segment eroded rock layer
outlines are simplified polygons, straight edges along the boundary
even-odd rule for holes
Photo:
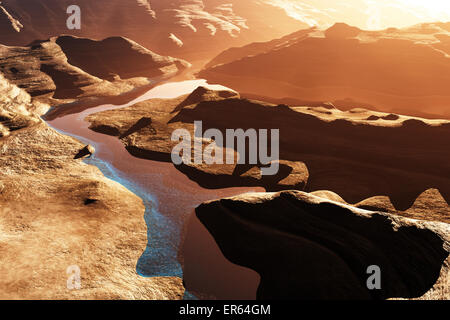
[[[176,75],[190,66],[187,62],[169,57],[161,56],[128,39],[121,37],[109,38],[101,41],[97,41],[69,36],[62,36],[43,41],[36,41],[25,47],[11,47],[0,45],[0,71],[11,82],[27,91],[31,96],[54,105],[83,98],[94,97],[116,96],[142,86],[149,84],[149,79],[164,78]]]
[[[450,294],[448,286],[449,272],[449,225],[445,223],[420,221],[384,213],[363,210],[298,191],[285,191],[280,193],[266,193],[250,194],[204,203],[196,209],[197,216],[210,232],[224,254],[231,262],[257,271],[262,278],[256,295],[260,299],[376,299],[403,298],[448,299]],[[367,282],[371,274],[366,271],[374,265],[381,269],[381,290],[369,290]]]
[[[203,186],[209,188],[215,188],[239,185],[262,186],[271,191],[294,189],[311,192],[330,189],[348,202],[354,204],[372,197],[387,196],[391,201],[385,204],[387,211],[390,204],[395,210],[404,211],[411,207],[418,197],[429,189],[437,189],[448,204],[450,200],[450,170],[446,145],[450,138],[450,123],[445,120],[432,120],[379,112],[358,108],[343,112],[331,104],[309,107],[292,107],[242,99],[237,94],[209,91],[199,88],[190,95],[170,100],[150,100],[122,109],[107,111],[91,115],[87,118],[93,130],[120,137],[129,152],[136,156],[154,160],[171,161],[171,152],[178,141],[171,141],[171,135],[176,129],[185,128],[194,136],[194,121],[202,121],[203,130],[214,128],[219,130],[225,138],[227,129],[279,129],[280,170],[275,176],[261,176],[261,166],[201,164],[182,165],[177,168]],[[449,212],[448,205],[444,215],[448,222]],[[362,203],[367,206],[380,206],[373,203]],[[205,147],[213,141],[203,141]]]

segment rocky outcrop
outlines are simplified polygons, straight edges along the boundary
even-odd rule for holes
[[[193,95],[170,100],[150,100],[122,109],[109,111],[91,115],[87,118],[93,130],[122,137],[123,142],[132,155],[154,160],[171,161],[171,152],[176,143],[170,140],[173,131],[179,128],[185,128],[193,134],[193,121],[202,120],[203,130],[217,128],[225,135],[226,129],[280,129],[280,170],[278,175],[261,177],[259,166],[229,165],[183,165],[177,168],[206,188],[226,187],[235,185],[262,186],[271,191],[294,189],[311,192],[323,190],[330,190],[338,194],[346,201],[353,204],[365,200],[361,205],[386,210],[391,206],[400,211],[408,210],[423,192],[431,188],[437,189],[446,201],[450,203],[450,171],[444,146],[450,137],[450,123],[444,120],[429,120],[366,110],[361,108],[342,111],[329,104],[313,107],[292,107],[234,98],[222,98],[212,93],[206,94],[208,101],[190,104],[202,89],[198,89]],[[125,136],[123,135],[143,117],[151,118],[151,125]],[[383,205],[366,199],[385,195],[391,201]],[[371,117],[378,117],[375,122]]]
[[[99,41],[84,38],[80,38],[69,36],[61,36],[53,40],[60,46],[62,50],[68,58],[68,62],[73,65],[96,77],[113,80],[117,77],[121,79],[127,79],[137,77],[145,77],[149,78],[162,77],[172,74],[176,74],[184,70],[190,66],[188,62],[170,57],[165,57],[157,54],[147,49],[135,42],[123,37],[112,37]]]
[[[105,178],[99,169],[75,159],[83,144],[48,127],[37,115],[41,107],[34,104],[28,94],[10,83],[0,75],[0,111],[1,117],[0,160],[0,271],[2,275],[0,282],[0,299],[181,299],[185,290],[179,278],[158,278],[146,279],[138,276],[135,265],[147,246],[147,228],[144,218],[145,209],[142,200],[119,184]],[[81,289],[69,290],[68,284],[73,271],[77,269],[71,266],[77,266],[80,271]]]
[[[8,80],[26,91],[32,96],[38,96],[48,94],[52,94],[56,99],[61,98],[77,97],[83,93],[82,87],[84,88],[102,83],[101,79],[94,77],[67,63],[67,58],[59,47],[53,42],[45,42],[31,47],[12,47],[0,46],[0,70]]]
[[[204,203],[196,209],[196,215],[213,236],[225,257],[235,264],[255,270],[262,278],[256,295],[260,299],[304,299],[308,300],[327,299],[337,300],[406,298],[439,299],[448,299],[450,295],[448,286],[449,272],[449,225],[445,223],[420,221],[381,212],[367,211],[298,191],[286,191],[279,193],[255,193]],[[381,269],[381,290],[370,290],[366,284],[371,274],[366,271],[373,264]],[[185,260],[185,264],[191,263],[189,255]],[[236,283],[236,291],[241,285]]]
[[[212,103],[211,113],[215,111],[220,102],[227,103],[239,98],[239,94],[233,91],[222,90],[216,91],[200,86],[189,95],[169,100],[151,100],[118,110],[111,110],[90,115],[85,119],[91,123],[90,128],[95,131],[119,137],[132,155],[147,159],[171,162],[171,150],[179,143],[171,140],[172,132],[177,129],[193,130],[193,121],[181,121],[177,120],[187,110],[196,110],[198,106],[207,101]],[[262,176],[261,171],[262,164],[256,165],[217,164],[209,165],[205,163],[199,164],[182,164],[176,168],[198,183],[203,187],[213,189],[237,186],[261,186],[271,190],[282,190],[288,188],[304,189],[309,176],[308,170],[302,161],[291,161],[282,159],[279,163],[279,173],[274,176]],[[207,120],[207,117],[199,116],[194,120]],[[208,141],[204,141],[204,146],[209,145]],[[223,119],[226,124],[227,114]],[[229,109],[234,115],[238,113]],[[245,108],[245,101],[241,107]],[[221,116],[218,112],[217,116]]]
[[[423,117],[443,118],[450,119],[450,99],[446,84],[450,81],[449,42],[450,37],[448,24],[439,23],[419,25],[403,29],[390,29],[379,31],[366,31],[340,23],[326,30],[315,28],[304,30],[274,41],[252,44],[239,48],[231,48],[224,52],[207,64],[206,68],[199,73],[199,77],[230,87],[240,92],[242,96],[265,96],[265,101],[296,100],[321,102],[332,101],[340,108],[350,109],[358,105],[368,108],[390,113],[398,113]]]
[[[39,122],[37,118],[32,115],[39,111],[41,108],[31,102],[31,97],[26,92],[11,84],[0,74],[0,94],[1,92],[0,101],[0,138],[8,136],[14,131],[30,126]]]
[[[76,159],[80,159],[88,157],[90,157],[95,153],[95,149],[94,147],[90,145],[87,145],[79,151],[75,156],[74,158]]]
[[[9,81],[26,90],[29,94],[37,99],[53,105],[71,102],[75,99],[114,96],[131,91],[137,87],[148,85],[150,78],[165,78],[176,75],[190,66],[187,62],[169,57],[165,57],[158,55],[130,40],[120,37],[110,38],[100,41],[66,36],[52,38],[46,41],[35,41],[26,47],[10,47],[0,45],[0,70]]]
[[[230,90],[223,90],[219,91],[211,90],[207,88],[203,87],[199,87],[190,94],[172,111],[174,113],[182,110],[183,108],[197,104],[204,101],[217,101],[230,98],[238,98],[240,97],[238,93]]]

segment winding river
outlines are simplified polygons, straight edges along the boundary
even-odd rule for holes
[[[63,115],[47,122],[49,125],[60,132],[74,137],[86,144],[92,144],[96,150],[95,154],[84,162],[97,166],[105,176],[120,183],[143,199],[146,208],[145,219],[148,229],[148,243],[145,251],[137,263],[136,270],[142,277],[173,276],[183,277],[183,262],[193,264],[186,266],[189,271],[189,291],[193,288],[195,294],[186,293],[185,298],[213,297],[224,298],[251,299],[255,297],[259,276],[253,271],[231,264],[221,255],[220,251],[210,235],[193,214],[194,208],[204,201],[235,195],[251,191],[265,191],[258,188],[233,188],[214,190],[207,190],[190,180],[170,163],[159,162],[136,158],[128,153],[118,138],[94,132],[88,128],[89,124],[84,120],[88,115],[102,111],[127,107],[139,102],[155,98],[166,99],[173,98],[190,93],[201,85],[216,89],[225,89],[217,85],[208,85],[205,80],[190,80],[186,81],[161,84],[125,104],[119,105],[105,104],[76,113]],[[189,240],[184,240],[187,233]]]

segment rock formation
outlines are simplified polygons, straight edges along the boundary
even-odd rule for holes
[[[320,299],[342,300],[351,299],[385,299],[394,298],[449,299],[450,293],[448,286],[449,272],[449,225],[445,223],[420,221],[391,214],[363,210],[298,191],[286,191],[279,193],[265,193],[250,194],[204,203],[196,209],[196,215],[211,233],[225,257],[234,263],[254,270],[260,274],[261,280],[257,293],[259,299],[315,300]],[[368,267],[375,265],[381,269],[381,290],[369,290],[367,284],[369,278]],[[238,289],[241,283],[235,283]]]
[[[450,23],[425,23],[406,28],[366,31],[341,22],[326,28],[312,27],[327,11],[316,6],[273,0],[77,0],[82,10],[82,30],[68,30],[66,25],[68,0],[1,0],[0,11],[0,299],[182,299],[185,289],[201,298],[237,299],[449,299],[450,202],[450,120],[450,96]],[[265,163],[246,165],[197,163],[177,165],[178,172],[170,172],[171,165],[155,166],[154,172],[172,183],[161,189],[178,198],[160,212],[168,220],[177,219],[175,228],[162,219],[167,234],[157,236],[169,243],[183,268],[184,277],[142,277],[142,270],[153,270],[150,247],[146,210],[143,200],[118,183],[105,178],[100,169],[87,163],[104,163],[96,156],[94,147],[51,129],[41,118],[52,119],[103,104],[128,105],[88,116],[91,130],[117,137],[132,156],[171,163],[171,152],[178,143],[170,138],[177,128],[193,133],[195,121],[202,121],[203,130],[216,129],[224,136],[227,129],[280,130],[280,159],[271,162],[280,166],[277,175],[263,176]],[[154,99],[131,104],[159,82],[175,77],[185,79],[188,67],[195,73],[209,61],[198,76],[237,90],[214,90],[207,86],[175,99]],[[193,213],[178,247],[181,210],[212,197],[197,197],[204,190],[230,187],[261,187],[267,190],[203,203]],[[367,283],[369,266],[381,267],[380,290],[369,290]],[[73,291],[69,282],[73,270],[80,270],[80,287]],[[342,8],[340,4],[325,20],[326,25],[338,18]],[[217,138],[194,137],[203,147],[212,145]],[[138,168],[137,158],[121,159],[123,167],[129,162]],[[118,141],[110,138],[107,147],[116,148]],[[158,259],[166,261],[157,244]],[[237,159],[239,150],[235,147],[231,153]],[[138,165],[146,168],[147,161],[141,160]],[[347,5],[347,14],[356,8]]]
[[[149,78],[162,77],[172,74],[176,74],[185,69],[190,65],[185,61],[159,55],[149,50],[135,42],[123,37],[112,37],[99,41],[83,38],[78,38],[70,36],[61,36],[54,39],[55,43],[59,46],[68,58],[68,62],[90,74],[103,79],[114,79],[118,77],[121,79],[128,79],[136,77],[145,77]]]
[[[205,89],[197,89],[192,95],[170,100],[150,100],[122,109],[103,112],[91,115],[87,118],[93,130],[121,137],[129,152],[136,156],[154,160],[171,161],[171,152],[176,143],[170,140],[172,132],[182,127],[193,133],[193,121],[203,120],[203,129],[216,128],[224,133],[226,129],[280,129],[280,157],[282,161],[278,175],[261,177],[259,168],[255,166],[233,165],[183,165],[177,168],[206,188],[217,188],[237,185],[262,186],[271,191],[293,189],[309,191],[331,190],[348,202],[354,204],[372,197],[385,196],[390,199],[389,204],[379,199],[360,205],[387,209],[391,206],[400,211],[409,209],[420,195],[431,188],[437,189],[446,201],[450,203],[450,168],[447,160],[449,156],[444,146],[450,138],[450,122],[443,120],[429,120],[399,115],[394,115],[358,108],[343,112],[330,104],[313,107],[291,107],[241,99],[236,97],[226,98],[212,92],[200,94]],[[151,119],[151,123],[130,134],[123,135],[144,117]],[[186,101],[196,101],[197,96],[207,96],[209,100],[187,105]]]
[[[160,56],[132,41],[121,37],[109,38],[102,41],[98,41],[68,36],[50,38],[46,41],[35,41],[26,47],[11,47],[0,45],[0,70],[9,81],[26,90],[29,94],[53,105],[72,101],[76,98],[115,96],[121,93],[128,92],[140,86],[149,85],[149,78],[161,78],[173,76],[190,66],[187,62],[169,57]]]
[[[91,123],[90,128],[95,131],[119,137],[132,155],[148,159],[171,162],[171,152],[177,142],[171,141],[171,135],[174,130],[182,128],[192,131],[193,127],[193,121],[178,121],[177,117],[181,116],[185,110],[195,110],[202,102],[209,101],[214,104],[221,102],[238,100],[239,95],[232,91],[214,91],[203,87],[199,87],[189,95],[169,100],[153,100],[145,101],[124,109],[107,111],[90,115],[85,119]],[[280,189],[291,188],[304,189],[308,176],[308,171],[305,165],[300,161],[291,161],[281,160],[279,173],[275,176],[262,176],[260,166],[227,164],[217,164],[213,165],[201,164],[183,164],[177,168],[204,187],[213,189],[237,186],[262,186],[268,189]],[[206,120],[205,117],[200,116],[197,120]]]
[[[95,148],[93,146],[89,145],[88,145],[83,148],[76,154],[74,158],[77,159],[79,159],[92,156],[95,152]]]

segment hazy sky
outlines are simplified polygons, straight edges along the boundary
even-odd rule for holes
[[[450,0],[262,0],[264,1],[283,8],[287,11],[290,16],[303,21],[311,25],[327,26],[336,22],[345,22],[366,29],[380,29],[390,27],[402,27],[423,22],[450,21]]]

